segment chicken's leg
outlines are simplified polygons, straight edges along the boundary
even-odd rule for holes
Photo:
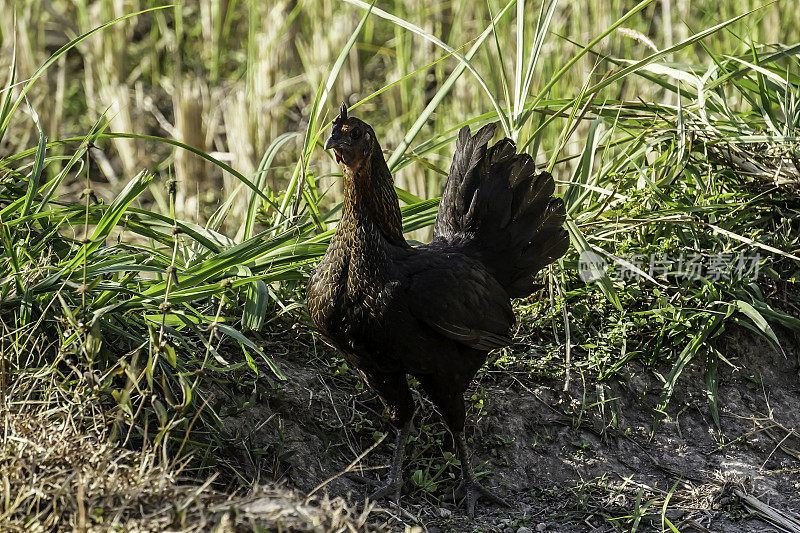
[[[455,435],[455,439],[461,463],[462,473],[461,481],[459,485],[456,489],[456,497],[466,496],[467,509],[469,518],[474,519],[475,504],[480,497],[484,497],[494,503],[507,507],[509,506],[505,501],[481,485],[476,476],[469,460],[469,452],[463,430]]]
[[[395,445],[395,449],[393,454],[389,472],[385,483],[369,496],[372,501],[389,497],[399,505],[400,495],[403,482],[402,477],[402,464],[406,443],[407,435],[410,431],[411,425],[410,419],[405,425],[397,430]]]
[[[461,481],[455,492],[457,499],[466,496],[467,509],[470,519],[474,518],[475,503],[482,496],[499,505],[508,506],[505,502],[480,484],[471,465],[469,458],[469,453],[464,432],[466,413],[463,397],[463,391],[479,366],[475,366],[461,374],[458,379],[451,373],[448,378],[440,374],[423,374],[417,377],[433,402],[440,410],[454,438],[461,463],[462,470]]]

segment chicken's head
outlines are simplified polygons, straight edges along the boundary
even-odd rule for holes
[[[342,102],[339,115],[334,120],[331,134],[325,144],[324,148],[333,150],[337,163],[341,163],[352,171],[357,170],[363,163],[371,158],[376,145],[374,132],[370,126],[357,118],[347,116],[347,106]]]

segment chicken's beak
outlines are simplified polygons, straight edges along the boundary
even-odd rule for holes
[[[331,135],[327,140],[325,143],[324,148],[326,150],[340,146],[342,144],[340,140],[340,139],[334,137],[334,135]]]
[[[343,141],[342,136],[334,132],[327,140],[324,146],[325,150],[333,149],[333,152],[337,163],[343,162],[341,151],[341,147],[347,143]]]

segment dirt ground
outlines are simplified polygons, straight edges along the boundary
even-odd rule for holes
[[[420,406],[414,423],[426,431],[410,444],[404,470],[406,482],[401,508],[382,501],[372,510],[370,522],[398,531],[415,527],[430,531],[500,531],[504,533],[561,532],[661,531],[668,519],[679,531],[748,532],[800,531],[800,493],[800,378],[797,346],[792,339],[783,339],[786,356],[746,333],[729,333],[718,346],[731,364],[719,366],[719,409],[721,432],[716,429],[706,398],[704,365],[695,360],[686,366],[664,420],[653,430],[655,409],[661,388],[657,372],[630,364],[626,367],[626,379],[601,385],[573,370],[568,391],[563,391],[564,380],[531,378],[529,372],[488,372],[481,375],[468,394],[471,405],[467,431],[473,443],[473,463],[487,474],[486,483],[511,505],[507,508],[479,502],[473,523],[450,496],[458,470],[444,461],[443,453],[453,451],[452,441],[427,400],[417,395]],[[225,420],[227,428],[262,454],[239,457],[242,477],[264,481],[277,480],[306,494],[316,489],[359,505],[370,488],[363,478],[377,479],[388,465],[394,433],[381,418],[381,405],[369,390],[354,392],[359,383],[353,372],[292,355],[277,359],[289,380],[254,406],[251,419],[232,417]],[[427,489],[412,479],[413,470],[443,470]],[[332,351],[309,340],[308,353]],[[383,431],[386,438],[360,459]],[[759,503],[765,505],[761,514],[751,512]],[[482,408],[473,407],[482,398]]]

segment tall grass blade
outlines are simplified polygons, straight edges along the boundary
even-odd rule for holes
[[[16,32],[15,32],[11,58],[9,69],[9,76],[8,81],[3,91],[5,93],[0,108],[0,124],[4,124],[8,122],[13,111],[11,108],[12,92],[16,79],[17,60],[16,39]],[[0,141],[2,141],[3,134],[0,132]],[[16,18],[14,26],[16,29]]]
[[[591,94],[597,92],[623,78],[658,60],[668,56],[690,45],[698,42],[715,33],[765,7],[762,6],[737,16],[698,33],[684,40],[673,46],[650,55],[645,58],[614,73],[590,88],[587,92]],[[647,0],[633,9],[635,10],[641,6],[648,4],[652,0]],[[594,46],[591,42],[588,46]]]
[[[515,128],[521,128],[523,121],[519,119],[524,108],[524,103],[530,93],[530,89],[538,61],[557,5],[557,0],[549,0],[546,4],[542,3],[534,34],[534,39],[531,45],[531,51],[528,57],[528,63],[525,70],[525,78],[521,88],[516,94],[517,100],[514,116]],[[521,55],[518,55],[518,65],[521,65]]]
[[[356,28],[339,54],[326,80],[318,89],[312,107],[311,118],[307,127],[303,144],[303,154],[287,187],[280,209],[281,220],[289,221],[286,212],[290,205],[296,203],[295,195],[299,193],[306,196],[304,186],[309,182],[305,178],[309,175],[308,166],[313,150],[324,130],[323,126],[318,129],[318,123],[326,106],[328,96],[350,52],[360,35],[369,16],[372,11],[375,0],[370,4],[366,5],[367,10],[361,18]],[[313,197],[305,197],[306,202],[310,209],[315,222],[321,231],[326,230],[317,206],[318,199]],[[299,182],[303,178],[303,183]]]
[[[530,105],[533,109],[543,100],[545,96],[556,83],[585,55],[596,45],[606,37],[614,32],[620,26],[626,22],[632,17],[653,2],[655,0],[643,0],[605,30],[593,39],[581,50],[556,72],[539,92]],[[587,92],[590,94],[600,89],[593,88]],[[615,78],[622,78],[618,74]]]
[[[12,116],[17,108],[23,100],[33,84],[43,75],[46,70],[68,51],[89,37],[117,23],[148,12],[169,8],[170,6],[157,6],[151,8],[128,14],[115,19],[92,29],[71,40],[62,46],[55,52],[38,68],[23,87],[13,104],[7,109],[4,103],[4,112],[0,114],[0,142],[4,137]]]
[[[273,161],[280,149],[290,140],[300,135],[298,132],[286,132],[271,142],[260,162],[256,172],[254,184],[259,190],[263,190],[267,175],[271,167]],[[245,223],[245,227],[243,236],[245,240],[250,238],[253,233],[259,200],[259,196],[253,193],[248,204],[248,208]]]
[[[591,247],[586,240],[583,234],[572,219],[569,217],[565,224],[570,235],[571,242],[579,255],[583,253],[592,251]],[[620,300],[606,271],[605,272],[594,280],[605,296],[614,306],[619,311],[623,310]]]
[[[39,133],[39,139],[33,168],[28,180],[28,184],[27,193],[25,197],[25,202],[22,208],[21,216],[27,216],[30,210],[38,191],[46,155],[47,140],[42,129],[36,112],[28,105],[30,113],[33,119]]]
[[[505,14],[509,10],[516,0],[511,0],[492,20],[491,24],[484,30],[464,57],[465,61],[459,64],[442,84],[426,107],[398,145],[387,161],[390,170],[394,171],[406,151],[429,118],[452,88],[456,81],[463,73],[468,63],[475,55],[491,32],[494,26]],[[414,197],[417,202],[421,199]],[[498,116],[502,117],[502,112]]]
[[[105,209],[90,238],[90,242],[86,244],[86,255],[90,254],[95,251],[102,245],[104,240],[116,226],[130,205],[146,188],[148,183],[153,179],[153,175],[143,171],[132,179],[128,183],[111,204]],[[83,254],[76,254],[72,259],[66,262],[64,268],[70,272],[84,262]]]
[[[483,89],[486,96],[493,106],[507,135],[511,135],[511,128],[502,110],[502,108],[484,79],[470,63],[472,57],[468,56],[462,56],[453,49],[438,38],[418,26],[384,11],[378,8],[371,8],[371,6],[362,0],[344,0],[363,9],[370,9],[373,13],[402,27],[422,37],[452,54],[460,61],[461,66],[469,70]],[[492,22],[486,31],[491,31],[496,23],[508,10],[517,0],[511,0],[501,11],[497,17],[492,18]]]

